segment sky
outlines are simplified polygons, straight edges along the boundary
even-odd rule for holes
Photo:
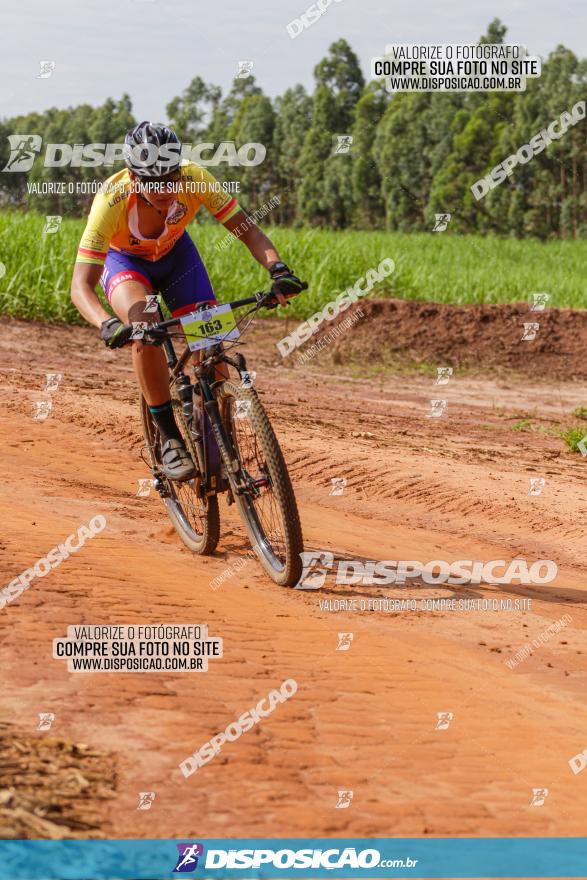
[[[136,118],[166,121],[165,108],[170,99],[180,94],[196,74],[228,91],[240,61],[253,61],[253,73],[264,92],[273,98],[298,82],[312,90],[312,70],[334,40],[345,37],[358,55],[365,75],[369,74],[371,58],[382,54],[386,43],[475,43],[495,16],[508,27],[507,41],[525,45],[529,53],[545,56],[561,42],[582,58],[587,57],[587,4],[580,0],[508,0],[446,0],[412,0],[400,3],[381,0],[334,0],[316,22],[292,40],[285,26],[311,6],[306,0],[218,0],[204,4],[201,0],[82,0],[22,0],[3,7],[0,37],[0,118],[87,103],[95,105],[129,92]],[[41,61],[55,61],[55,69],[49,78],[38,78]]]

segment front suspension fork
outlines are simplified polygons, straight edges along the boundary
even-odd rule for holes
[[[217,399],[213,398],[203,402],[216,440],[222,461],[224,465],[229,482],[234,494],[242,494],[247,488],[243,480],[240,463],[237,457],[231,457],[231,444],[228,438],[226,430],[221,418]]]

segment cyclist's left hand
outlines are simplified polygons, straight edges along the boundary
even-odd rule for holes
[[[114,317],[102,322],[100,336],[108,348],[113,349],[119,348],[127,344],[131,339],[133,328],[132,324],[123,324],[118,318]]]
[[[302,282],[285,264],[281,264],[281,266],[270,272],[272,279],[272,290],[276,298],[281,305],[287,305],[287,299],[297,295],[304,289]]]

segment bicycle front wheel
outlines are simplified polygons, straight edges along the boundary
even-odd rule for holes
[[[234,496],[254,551],[263,567],[275,583],[281,586],[293,586],[298,583],[302,572],[303,537],[296,500],[284,457],[268,417],[254,389],[246,389],[228,380],[223,383],[220,398],[224,423],[241,466],[245,485],[244,491]]]

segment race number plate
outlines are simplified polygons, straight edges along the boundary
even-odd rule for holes
[[[180,318],[181,322],[190,350],[195,351],[223,342],[236,340],[241,335],[236,323],[235,317],[230,305],[220,305],[214,307],[190,313]]]

